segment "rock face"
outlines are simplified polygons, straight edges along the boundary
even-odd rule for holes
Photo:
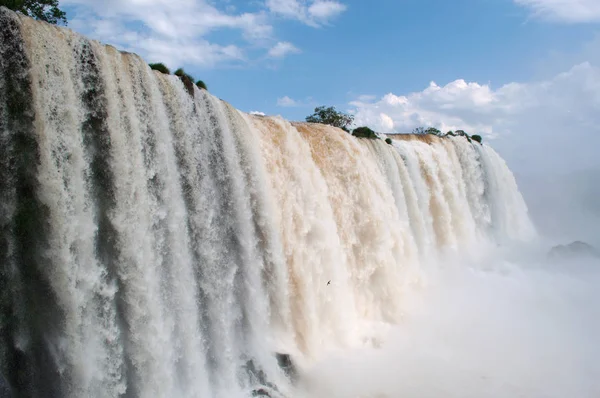
[[[276,357],[278,362],[279,367],[282,369],[292,382],[295,382],[297,378],[297,370],[289,354],[276,353]]]
[[[12,396],[9,386],[6,380],[2,374],[0,374],[0,398],[11,398]]]
[[[253,397],[261,397],[259,396],[275,398],[282,396],[277,386],[267,380],[267,376],[263,370],[258,368],[253,360],[251,359],[246,361],[244,368],[252,384],[258,386],[251,392]],[[288,377],[293,384],[297,378],[297,370],[289,354],[275,353],[278,365]]]
[[[585,257],[589,258],[591,257],[600,258],[600,253],[597,249],[590,245],[584,242],[579,241],[575,241],[567,245],[559,245],[554,247],[549,251],[548,256],[553,259],[564,259],[581,257]]]
[[[265,389],[264,388],[260,388],[252,391],[252,396],[255,397],[271,397],[271,393]]]

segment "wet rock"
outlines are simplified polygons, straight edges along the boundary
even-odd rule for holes
[[[246,362],[244,366],[247,375],[251,385],[258,386],[252,391],[253,396],[265,396],[274,397],[278,397],[281,395],[277,395],[278,390],[277,386],[269,381],[265,372],[261,369],[256,366],[255,361],[251,359]],[[267,395],[262,394],[267,392]]]
[[[293,383],[296,381],[298,375],[297,370],[289,354],[276,353],[276,358],[279,366],[290,379]]]
[[[2,374],[0,374],[0,398],[11,398],[12,396],[10,388],[7,381],[6,380]]]
[[[555,246],[549,251],[548,256],[553,259],[565,259],[581,257],[594,258],[600,258],[600,253],[597,249],[590,245],[584,242],[579,241],[575,241],[567,245],[559,245]]]
[[[254,362],[255,361],[251,359],[246,362],[244,368],[248,377],[252,384],[256,384],[266,386],[271,384],[267,380],[265,372],[261,369],[257,368]]]
[[[194,84],[190,77],[186,75],[180,77],[184,85],[190,96],[194,97]]]
[[[259,388],[252,391],[252,396],[255,397],[272,397],[270,393],[270,392],[263,388]]]
[[[255,386],[250,394],[254,397],[261,397],[282,398],[283,396],[277,386],[268,380],[266,373],[258,366],[253,359],[247,359],[243,368],[251,385]],[[293,384],[297,380],[297,370],[289,354],[275,353],[275,355],[278,365]]]

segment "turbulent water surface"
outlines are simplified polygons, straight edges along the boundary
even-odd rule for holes
[[[521,257],[538,255],[522,248],[538,238],[508,166],[490,146],[471,143],[462,137],[398,136],[390,146],[382,140],[358,139],[328,126],[288,122],[280,118],[248,116],[196,86],[191,94],[177,77],[154,72],[139,57],[87,39],[68,30],[37,22],[0,8],[0,345],[0,370],[19,397],[245,397],[262,392],[274,396],[373,397],[596,396],[598,376],[585,340],[598,325],[585,322],[598,317],[597,305],[587,306],[587,313],[571,312],[585,305],[589,284],[597,275],[564,279],[562,274],[518,265]],[[288,377],[274,353],[290,354],[299,377]],[[585,328],[583,340],[570,340]]]

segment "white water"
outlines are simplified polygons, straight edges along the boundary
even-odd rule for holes
[[[594,396],[595,350],[586,350],[598,328],[595,303],[578,312],[582,301],[592,298],[597,272],[580,270],[572,274],[527,266],[539,253],[525,255],[521,248],[537,239],[512,173],[489,145],[470,144],[465,138],[397,137],[393,143],[358,139],[331,127],[246,115],[197,87],[191,96],[178,78],[151,71],[141,58],[88,40],[69,31],[2,11],[0,21],[12,28],[0,40],[0,86],[8,95],[0,99],[0,171],[3,206],[0,216],[2,288],[7,294],[2,305],[0,366],[21,396],[108,397],[248,397],[254,389],[269,383],[284,396],[433,396]],[[277,364],[275,353],[290,353],[301,374],[294,387]],[[9,113],[14,100],[25,105]]]

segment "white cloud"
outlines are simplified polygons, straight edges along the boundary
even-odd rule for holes
[[[259,111],[250,111],[249,114],[252,115],[261,116],[265,116],[267,115],[263,112]]]
[[[299,20],[307,25],[314,27],[318,27],[327,24],[334,18],[346,10],[347,6],[337,1],[331,0],[312,0],[309,4],[304,0],[266,0],[265,4],[268,10],[273,13],[289,19]]]
[[[383,128],[383,129],[388,131],[393,130],[394,126],[394,122],[392,118],[386,114],[384,113],[380,113],[380,124]]]
[[[443,131],[462,129],[470,133],[481,133],[486,141],[493,139],[493,145],[499,148],[510,163],[525,169],[542,168],[550,170],[596,167],[600,167],[600,159],[597,155],[597,149],[600,145],[600,68],[585,62],[547,80],[529,83],[510,83],[493,90],[491,86],[457,80],[441,87],[432,82],[425,90],[404,95],[387,94],[375,102],[354,101],[355,125],[366,125],[382,133],[409,132],[417,126],[434,126]]]
[[[314,19],[318,21],[326,21],[340,14],[346,10],[346,6],[336,1],[316,1],[310,5],[308,9],[308,14]]]
[[[295,107],[300,105],[300,102],[297,101],[293,99],[288,96],[283,96],[285,97],[278,98],[277,101],[277,105],[281,107]]]
[[[162,61],[173,67],[181,66],[183,63],[204,66],[212,66],[220,62],[244,60],[245,56],[243,48],[229,43],[221,44],[209,42],[205,36],[212,32],[225,29],[239,31],[240,35],[248,41],[255,43],[269,39],[274,32],[265,12],[230,14],[215,7],[206,0],[127,0],[63,0],[61,4],[75,6],[75,15],[70,21],[70,27],[94,38],[117,46],[125,50],[139,53],[151,62]]]
[[[357,97],[358,101],[365,102],[371,102],[377,99],[377,96],[375,95],[368,94],[364,94]]]
[[[74,7],[70,16],[70,27],[90,37],[116,46],[124,50],[138,53],[151,62],[163,62],[173,68],[185,65],[210,67],[220,63],[237,63],[261,57],[257,54],[266,52],[269,58],[280,58],[300,51],[290,43],[282,41],[278,42],[271,22],[277,15],[292,19],[298,19],[311,26],[321,26],[346,8],[339,2],[328,0],[314,0],[308,5],[305,0],[267,0],[266,4],[261,2],[255,12],[236,12],[237,8],[230,4],[208,0],[62,0],[61,5]],[[245,40],[241,41],[229,34],[222,40],[213,33],[224,30],[232,31]]]
[[[295,18],[304,12],[305,7],[297,0],[266,0],[265,4],[268,9],[272,12],[276,14],[291,18]]]
[[[514,0],[516,4],[524,6],[531,9],[535,16],[550,20],[573,23],[600,22],[600,1],[596,0]]]
[[[300,50],[291,43],[287,42],[279,42],[270,49],[268,53],[269,57],[274,58],[282,58],[289,54],[300,53]]]

